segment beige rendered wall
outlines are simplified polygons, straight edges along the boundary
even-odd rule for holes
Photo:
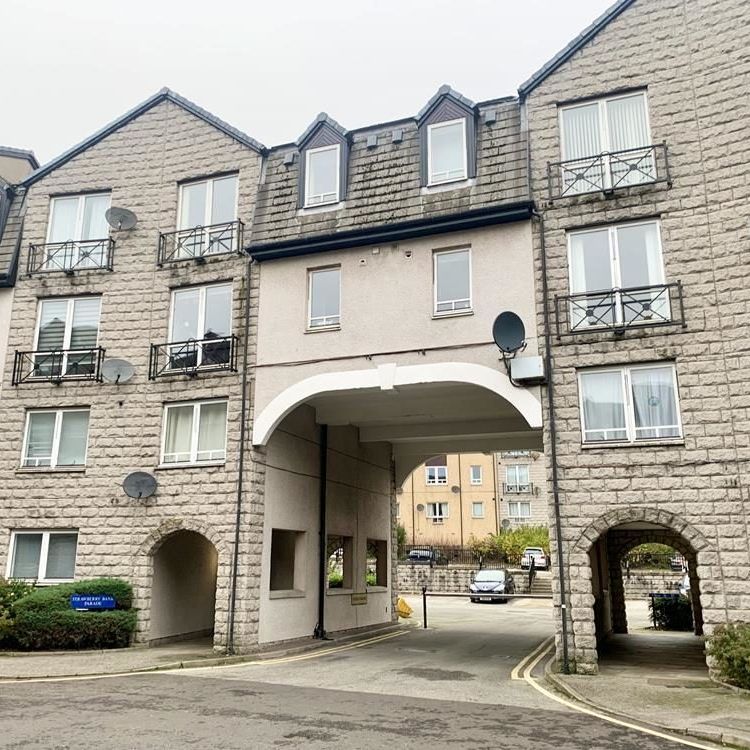
[[[320,430],[312,408],[303,406],[291,413],[275,431],[268,445],[266,454],[265,515],[260,590],[259,642],[264,643],[312,636],[318,617],[318,557],[320,449]],[[390,551],[392,490],[389,444],[358,444],[356,429],[349,427],[330,427],[328,436],[327,535],[352,536],[354,541],[354,567],[352,590],[330,590],[326,597],[326,630],[332,632],[357,628],[391,621],[391,587],[372,587],[365,584],[367,538],[386,540]],[[296,561],[298,573],[296,591],[270,591],[271,536],[274,528],[305,532],[298,550],[304,558]],[[367,604],[352,604],[351,593],[367,593]]]

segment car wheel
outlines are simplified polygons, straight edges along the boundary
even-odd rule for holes
[[[473,603],[477,603],[477,599],[473,597],[470,597],[470,602]]]

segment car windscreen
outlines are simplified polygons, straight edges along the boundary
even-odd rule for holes
[[[475,577],[475,581],[483,582],[494,581],[500,581],[504,580],[505,576],[504,571],[500,570],[482,570],[478,571]]]

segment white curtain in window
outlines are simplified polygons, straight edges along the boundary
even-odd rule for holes
[[[595,102],[587,105],[567,108],[562,110],[563,138],[563,160],[569,160],[586,159],[600,154],[603,150],[600,135],[599,104]]]
[[[583,412],[585,433],[584,440],[592,441],[613,440],[623,440],[627,438],[624,397],[622,385],[622,374],[618,371],[612,372],[595,372],[582,374],[580,380],[582,392]]]
[[[11,568],[11,577],[16,578],[37,578],[39,573],[39,566],[42,542],[42,533],[37,534],[19,534],[15,535],[13,560]]]
[[[85,463],[89,416],[89,411],[70,411],[62,413],[62,419],[57,464],[62,466],[73,465],[81,465]]]
[[[232,294],[231,285],[212,286],[206,287],[205,296],[205,309],[203,338],[212,338],[228,336],[231,332],[231,304]]]
[[[622,288],[645,287],[664,285],[664,274],[659,241],[659,228],[656,222],[646,224],[628,225],[617,228],[619,268]],[[669,295],[663,287],[653,290],[644,290],[623,296],[623,318],[627,321],[633,320],[637,321],[653,319],[667,320],[671,318]],[[644,303],[648,309],[643,308]]]
[[[74,577],[77,537],[77,533],[52,533],[49,537],[46,571],[44,577],[48,579],[70,579]]]
[[[189,462],[191,457],[190,451],[191,447],[193,416],[193,405],[187,405],[167,408],[166,428],[164,458],[164,463],[177,462]]]
[[[70,197],[68,198],[54,198],[52,205],[52,210],[51,225],[49,235],[49,242],[56,243],[79,239],[76,235],[79,197]]]
[[[575,294],[593,291],[611,290],[614,285],[612,270],[609,232],[607,228],[583,232],[576,232],[570,236],[571,284],[571,292]]]
[[[649,145],[648,130],[644,94],[635,94],[635,95],[609,100],[607,104],[607,113],[609,136],[609,151],[620,151]]]
[[[110,194],[104,195],[92,195],[83,197],[84,205],[80,240],[100,240],[109,237],[109,226],[105,217],[105,213],[109,207],[110,203]]]
[[[181,195],[180,215],[179,228],[183,229],[206,225],[207,182],[201,182],[182,186]]]
[[[28,466],[50,466],[51,460],[56,416],[54,412],[33,412],[29,415],[26,451],[24,464]]]
[[[659,367],[657,368],[639,368],[631,371],[631,382],[635,417],[636,439],[649,439],[679,436],[679,430],[676,399],[674,391],[673,371],[671,367]]]
[[[215,224],[228,223],[236,220],[237,195],[237,176],[234,175],[217,179],[213,181],[212,201],[210,223]]]
[[[173,292],[173,302],[172,323],[170,341],[175,342],[180,342],[199,338],[200,289],[196,288],[181,290]]]
[[[225,457],[227,404],[223,402],[203,403],[200,408],[200,420],[198,436],[197,460],[220,460]]]

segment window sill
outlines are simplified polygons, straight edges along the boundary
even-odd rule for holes
[[[443,312],[434,312],[432,315],[432,319],[434,320],[446,318],[451,318],[471,316],[475,314],[472,308],[468,310],[455,311]]]
[[[86,469],[86,466],[71,466],[67,467],[21,467],[17,468],[15,473],[20,474],[33,474],[68,473],[85,473]]]
[[[346,206],[346,202],[340,200],[333,203],[328,203],[302,207],[297,210],[297,217],[312,215],[334,211],[343,210]]]
[[[387,586],[380,586],[377,585],[373,586],[366,586],[366,593],[372,593],[374,594],[379,593],[386,593],[390,590]]]
[[[323,326],[308,328],[305,329],[305,334],[311,334],[328,332],[337,331],[341,331],[341,325],[339,324],[337,325]]]
[[[348,596],[354,593],[354,589],[350,588],[336,588],[334,589],[327,589],[326,593],[328,597],[329,596]]]
[[[580,447],[584,450],[619,448],[659,447],[674,446],[685,446],[684,437],[679,438],[661,439],[637,441],[619,441],[588,443],[582,443]]]
[[[160,464],[153,470],[160,471],[178,469],[199,469],[209,467],[223,467],[226,465],[226,461],[210,461],[212,462],[189,463],[178,463]]]
[[[306,592],[299,590],[269,590],[269,599],[283,599],[302,598],[306,597]]]
[[[421,195],[426,195],[473,187],[476,183],[476,178],[460,178],[460,179],[449,181],[431,184],[422,187],[420,191]]]

